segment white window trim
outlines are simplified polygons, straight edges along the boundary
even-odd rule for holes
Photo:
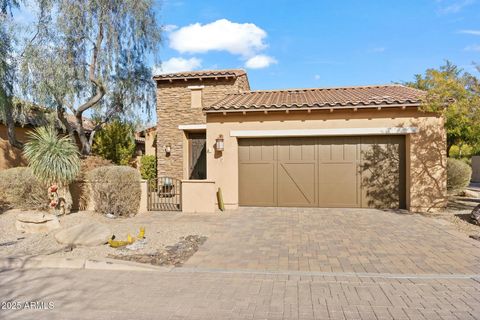
[[[200,90],[204,88],[206,86],[202,85],[199,85],[195,86],[189,86],[186,88],[193,90]]]
[[[416,127],[381,127],[379,128],[350,128],[328,129],[302,129],[280,130],[234,130],[230,131],[230,137],[292,137],[317,136],[347,136],[370,135],[402,135],[418,133],[419,129]]]
[[[188,124],[184,125],[179,125],[178,128],[180,130],[188,131],[199,130],[206,130],[206,124]]]

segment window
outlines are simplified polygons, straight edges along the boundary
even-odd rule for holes
[[[194,108],[202,108],[203,103],[202,102],[202,89],[205,87],[203,86],[190,86],[189,89],[191,89],[191,107]]]

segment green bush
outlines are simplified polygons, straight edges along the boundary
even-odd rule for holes
[[[458,159],[461,158],[467,158],[471,157],[473,152],[474,152],[472,147],[468,145],[463,145],[460,147],[456,145],[453,145],[450,150],[449,157]]]
[[[472,173],[471,167],[463,161],[458,159],[448,158],[447,163],[447,188],[450,193],[458,193],[465,190],[468,185],[469,185]]]
[[[48,197],[47,185],[38,181],[33,174],[32,170],[27,167],[18,167],[0,171],[0,199],[2,199],[3,205],[5,207],[24,209],[46,209],[50,201]]]
[[[100,131],[95,136],[93,147],[93,152],[97,155],[109,160],[118,165],[128,165],[132,159],[135,149],[134,129],[131,124],[117,120],[107,125]]]
[[[116,216],[132,216],[136,214],[139,208],[141,195],[140,178],[140,174],[136,169],[126,166],[107,166],[94,169],[87,173],[87,179],[91,184],[91,190],[93,198],[95,211],[105,214],[112,214]]]
[[[141,157],[140,164],[140,171],[142,178],[143,179],[151,181],[156,179],[157,175],[157,164],[156,157],[153,155],[146,155]]]

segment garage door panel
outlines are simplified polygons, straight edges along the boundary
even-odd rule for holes
[[[342,162],[344,163],[323,163],[319,165],[319,207],[360,207],[360,199],[358,177],[357,166],[355,162],[348,163]]]
[[[300,161],[315,161],[316,157],[316,138],[279,138],[277,146],[278,158],[279,161],[293,161],[291,160]]]
[[[358,145],[360,141],[360,137],[323,137],[319,139],[319,158],[320,162],[339,161],[356,161],[358,158]]]
[[[239,193],[241,205],[275,206],[352,207],[405,208],[405,138],[401,136],[372,136],[368,137],[327,137],[239,139]]]
[[[362,138],[361,149],[361,159],[359,167],[359,171],[361,175],[361,206],[375,208],[405,208],[405,149],[404,138],[400,136],[386,136],[381,137],[366,137]]]
[[[312,162],[308,163],[304,162],[279,162],[278,167],[278,206],[304,206],[311,207],[316,205],[316,162]]]
[[[239,161],[273,161],[275,158],[275,139],[242,139],[239,143]]]
[[[241,204],[255,206],[276,206],[276,174],[275,163],[242,163],[239,168],[241,174],[239,177],[239,200]]]

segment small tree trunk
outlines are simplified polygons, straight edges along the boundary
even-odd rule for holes
[[[446,149],[447,153],[447,157],[450,157],[450,152],[452,145],[453,144],[447,143],[447,151]]]
[[[89,140],[86,136],[86,134],[82,127],[81,129],[80,129],[77,131],[78,135],[81,145],[81,154],[85,156],[88,155],[90,155],[91,151],[91,145]]]
[[[7,98],[7,102],[5,106],[5,116],[7,128],[7,132],[8,138],[10,145],[18,149],[22,149],[23,147],[23,143],[19,142],[16,138],[15,126],[15,122],[13,118],[12,110],[13,106],[10,98]]]
[[[73,201],[71,193],[69,187],[69,185],[66,185],[62,187],[62,196],[65,202],[64,205],[64,213],[66,214],[70,214],[72,209]]]

